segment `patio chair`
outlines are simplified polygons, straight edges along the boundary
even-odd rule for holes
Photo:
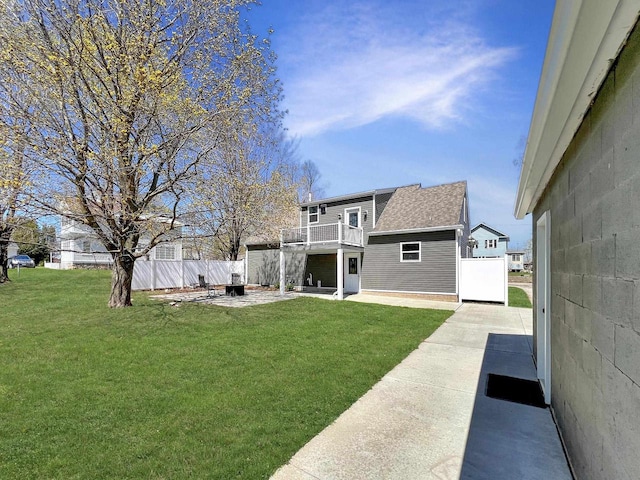
[[[207,299],[216,295],[216,291],[215,287],[205,281],[205,279],[204,275],[200,274],[198,276],[198,282],[200,287],[207,290]]]

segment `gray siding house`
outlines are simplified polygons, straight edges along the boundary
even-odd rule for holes
[[[534,340],[536,365],[540,382],[558,425],[577,479],[638,479],[640,468],[640,297],[640,31],[637,24],[640,0],[579,1],[558,0],[555,11],[521,174],[516,203],[516,217],[532,216],[534,239]]]
[[[468,245],[469,231],[468,199],[466,181],[426,188],[416,185],[364,192],[303,203],[300,208],[299,227],[282,230],[280,242],[255,241],[246,243],[248,284],[272,285],[279,283],[282,290],[288,285],[306,289],[319,288],[335,290],[338,298],[343,298],[344,293],[371,292],[394,294],[411,294],[453,300],[458,300],[458,281],[459,259],[470,256]]]

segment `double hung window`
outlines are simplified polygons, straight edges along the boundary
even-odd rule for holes
[[[310,224],[314,223],[318,223],[319,219],[318,208],[317,204],[316,206],[310,206],[308,209],[308,223]]]
[[[405,242],[400,244],[401,246],[401,262],[421,262],[421,242]]]

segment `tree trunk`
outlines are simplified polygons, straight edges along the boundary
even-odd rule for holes
[[[239,253],[240,247],[240,243],[239,239],[232,239],[230,243],[229,256],[229,260],[233,261],[237,261]]]
[[[111,293],[108,305],[112,308],[128,307],[132,305],[131,300],[131,288],[133,276],[134,263],[135,259],[130,254],[124,253],[114,255],[114,263],[112,269],[112,280]]]
[[[0,240],[0,284],[9,281],[8,272],[8,243]]]
[[[10,242],[11,235],[13,228],[3,228],[0,232],[0,283],[4,283],[10,281],[8,275],[8,249]]]

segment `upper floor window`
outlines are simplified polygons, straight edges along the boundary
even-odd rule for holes
[[[421,242],[405,242],[400,244],[401,248],[401,262],[421,262]]]
[[[89,240],[82,240],[80,246],[82,254],[83,253],[91,253],[91,241]]]
[[[497,248],[497,239],[487,239],[489,240],[485,240],[485,248]]]
[[[360,207],[356,207],[354,208],[349,208],[345,209],[345,223],[353,227],[360,227]]]
[[[319,219],[318,208],[317,204],[316,206],[310,206],[308,209],[308,222],[309,224],[314,223],[318,223]]]
[[[155,247],[155,260],[175,260],[175,245],[169,244],[160,244]]]
[[[513,254],[512,257],[512,261],[517,262],[521,261],[521,255],[519,254]]]

